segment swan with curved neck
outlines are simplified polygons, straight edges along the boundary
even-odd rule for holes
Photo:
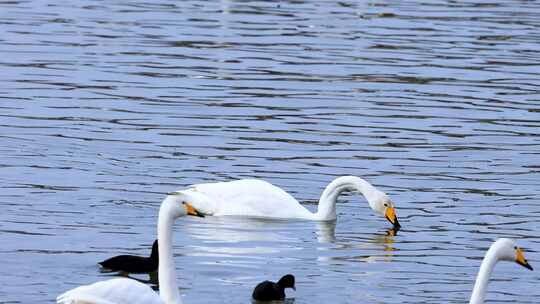
[[[193,199],[192,203],[195,208],[204,214],[218,216],[229,215],[291,219],[302,219],[324,221],[336,220],[336,203],[340,194],[345,191],[358,191],[364,196],[372,210],[384,216],[396,227],[400,228],[394,205],[387,195],[360,177],[354,176],[342,176],[333,180],[324,190],[319,200],[317,212],[313,213],[303,206],[289,194],[280,188],[262,180],[254,179],[246,179],[227,182],[208,183],[193,185],[184,190],[176,192],[190,195]]]
[[[57,297],[57,303],[66,304],[82,303],[133,304],[181,304],[182,302],[178,292],[178,286],[176,280],[176,274],[172,247],[173,225],[176,218],[187,215],[202,216],[199,212],[188,203],[189,198],[182,194],[169,195],[162,203],[159,211],[158,226],[158,240],[159,261],[158,272],[160,288],[160,292],[159,296],[147,285],[131,279],[125,278],[118,278],[78,287],[68,291]]]
[[[531,270],[533,270],[525,258],[523,252],[512,239],[502,238],[492,244],[485,256],[482,262],[472,293],[469,304],[483,304],[484,302],[486,292],[490,277],[496,264],[500,260],[509,261],[513,261]]]

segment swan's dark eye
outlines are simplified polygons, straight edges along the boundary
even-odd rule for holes
[[[388,203],[384,203],[384,206],[387,207],[388,207]]]
[[[185,204],[185,201],[180,202],[183,204]]]
[[[519,248],[516,246],[514,246],[514,249],[517,250]]]

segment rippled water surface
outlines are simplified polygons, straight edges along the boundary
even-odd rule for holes
[[[536,1],[223,1],[16,1],[0,1],[0,243],[0,303],[51,303],[58,294],[73,287],[113,277],[99,270],[95,262],[119,253],[148,254],[155,235],[157,211],[165,193],[193,183],[259,177],[284,188],[313,210],[324,186],[335,177],[348,174],[363,176],[394,199],[403,228],[396,236],[388,235],[389,224],[370,210],[361,195],[351,194],[340,197],[337,222],[277,221],[223,217],[180,219],[175,227],[175,257],[179,285],[186,303],[248,303],[255,283],[291,272],[297,276],[297,291],[287,292],[294,303],[467,303],[482,255],[496,237],[516,237],[533,267],[540,268],[540,3]],[[498,264],[487,296],[490,303],[538,303],[540,275],[510,263]]]

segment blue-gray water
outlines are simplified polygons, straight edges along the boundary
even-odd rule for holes
[[[540,268],[540,2],[536,1],[224,1],[16,1],[0,1],[0,263],[0,303],[52,302],[57,295],[68,289],[112,277],[100,272],[95,262],[120,253],[147,255],[154,238],[158,207],[165,193],[193,183],[253,177],[263,178],[287,190],[313,210],[324,185],[338,175],[352,174],[364,177],[391,196],[396,203],[403,230],[396,236],[387,236],[388,222],[373,214],[359,195],[345,195],[339,203],[336,227],[301,221],[268,221],[228,218],[180,219],[175,227],[175,250],[179,284],[186,303],[248,303],[255,283],[291,272],[297,276],[297,291],[287,293],[299,303],[467,303],[484,252],[494,238],[506,236],[518,239],[533,267]],[[538,303],[540,274],[511,263],[498,264],[487,296],[490,303]]]

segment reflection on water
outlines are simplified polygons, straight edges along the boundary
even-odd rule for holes
[[[336,240],[335,233],[336,225],[336,221],[319,221],[315,223],[316,225],[317,231],[316,229],[317,240],[321,243],[331,243],[335,241]]]
[[[166,193],[195,183],[259,177],[287,189],[313,211],[321,189],[335,177],[348,174],[364,177],[389,194],[396,205],[402,229],[396,234],[355,195],[340,197],[337,222],[281,221],[229,218],[181,219],[177,222],[174,247],[179,285],[186,303],[248,303],[255,283],[293,272],[299,289],[289,295],[297,303],[467,303],[482,255],[496,237],[514,237],[527,252],[534,266],[539,248],[540,101],[539,92],[538,41],[540,5],[537,1],[339,1],[155,1],[151,2],[5,1],[0,3],[0,154],[0,224],[1,238],[0,302],[17,303],[51,302],[63,290],[111,277],[100,272],[96,263],[118,252],[145,255],[154,237],[159,204]],[[488,297],[489,302],[536,303],[538,275],[501,263],[495,270]]]
[[[261,304],[265,303],[274,304],[290,304],[295,303],[295,298],[292,298],[288,297],[284,300],[278,301],[260,301],[252,300],[251,303],[256,304]]]
[[[394,254],[397,249],[393,246],[395,239],[395,231],[393,228],[383,233],[378,233],[368,236],[367,234],[363,236],[368,238],[360,242],[348,240],[336,240],[335,235],[333,238],[334,243],[332,247],[320,247],[316,249],[321,253],[317,259],[319,264],[326,265],[336,264],[340,265],[349,262],[353,263],[358,261],[361,262],[371,263],[382,262],[392,262]]]
[[[381,245],[382,246],[382,250],[385,252],[382,256],[382,260],[388,262],[392,261],[391,257],[393,256],[393,252],[397,250],[393,245],[394,243],[395,237],[397,234],[397,229],[391,228],[383,235],[375,235],[373,238],[372,242],[375,244]]]

